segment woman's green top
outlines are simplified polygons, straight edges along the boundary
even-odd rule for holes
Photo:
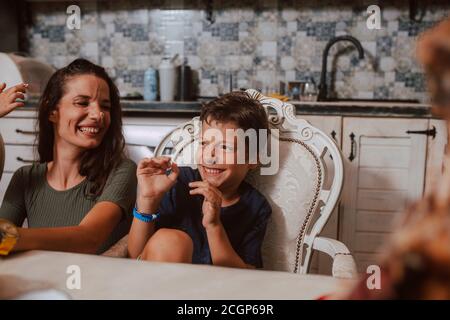
[[[101,194],[95,198],[88,194],[92,183],[86,179],[72,188],[62,191],[57,191],[49,185],[46,177],[47,169],[47,163],[35,164],[19,168],[14,174],[5,194],[3,202],[0,208],[0,217],[9,220],[20,227],[27,218],[29,228],[41,228],[74,226],[79,225],[82,220],[97,203],[107,201],[117,204],[122,210],[123,215],[120,222],[115,228],[108,239],[97,253],[101,253],[105,251],[122,237],[128,233],[132,219],[132,212],[136,197],[136,164],[128,159],[124,159],[110,174]]]

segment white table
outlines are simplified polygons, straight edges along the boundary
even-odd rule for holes
[[[315,299],[324,294],[345,292],[353,282],[348,280],[337,279],[330,276],[310,275],[301,275],[282,272],[254,270],[245,270],[212,266],[147,262],[128,259],[79,254],[44,251],[32,251],[16,254],[0,260],[0,279],[16,279],[10,276],[16,276],[21,278],[15,288],[36,287],[36,283],[66,292],[72,299],[230,299]],[[67,268],[71,265],[76,265],[80,267],[81,275],[81,289],[67,289],[66,282],[71,275],[67,273]]]

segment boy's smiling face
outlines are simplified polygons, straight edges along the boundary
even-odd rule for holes
[[[227,134],[227,130],[234,131],[239,128],[235,122],[220,122],[210,118],[202,122],[202,130],[199,149],[197,156],[197,160],[199,172],[203,180],[208,182],[213,186],[222,191],[228,190],[232,190],[238,187],[245,178],[249,170],[256,167],[258,164],[247,164],[249,163],[238,164],[237,157],[237,137],[233,134]]]

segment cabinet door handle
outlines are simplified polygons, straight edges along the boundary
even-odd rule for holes
[[[335,130],[334,129],[331,133],[331,137],[336,141],[334,142],[337,142],[336,137],[337,134]]]
[[[356,147],[355,134],[352,132],[349,136],[351,140],[351,150],[350,154],[348,158],[351,162],[356,158]]]
[[[37,161],[33,160],[24,159],[20,157],[16,157],[16,160],[20,162],[27,163],[34,163]]]
[[[337,135],[335,130],[334,129],[331,133],[331,136],[333,140],[337,143],[336,136]],[[333,159],[332,155],[330,153],[330,158]]]
[[[18,129],[15,130],[16,132],[17,133],[28,135],[36,135],[39,133],[36,131],[29,131]]]
[[[433,140],[436,137],[437,131],[434,125],[432,128],[432,129],[425,130],[421,130],[417,131],[411,130],[406,131],[407,134],[423,134],[428,136],[432,136]]]

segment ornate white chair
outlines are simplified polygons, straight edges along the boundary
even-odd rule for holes
[[[266,97],[250,88],[246,93],[260,101],[268,113],[271,129],[278,129],[278,134],[271,134],[271,143],[279,143],[279,171],[274,175],[260,175],[261,168],[249,175],[247,181],[265,195],[272,207],[272,216],[268,225],[262,249],[264,268],[269,270],[290,271],[296,273],[307,273],[310,265],[312,250],[318,250],[331,256],[333,260],[332,273],[333,277],[350,278],[356,276],[356,268],[353,258],[345,245],[337,240],[319,236],[337,203],[342,189],[344,172],[342,157],[339,149],[327,135],[304,120],[296,118],[294,106],[276,99]],[[179,166],[187,165],[195,167],[191,160],[196,150],[200,124],[197,116],[190,121],[169,133],[155,149],[155,156],[170,154]],[[326,164],[325,155],[331,159],[334,167],[334,177],[326,176],[330,171]]]

